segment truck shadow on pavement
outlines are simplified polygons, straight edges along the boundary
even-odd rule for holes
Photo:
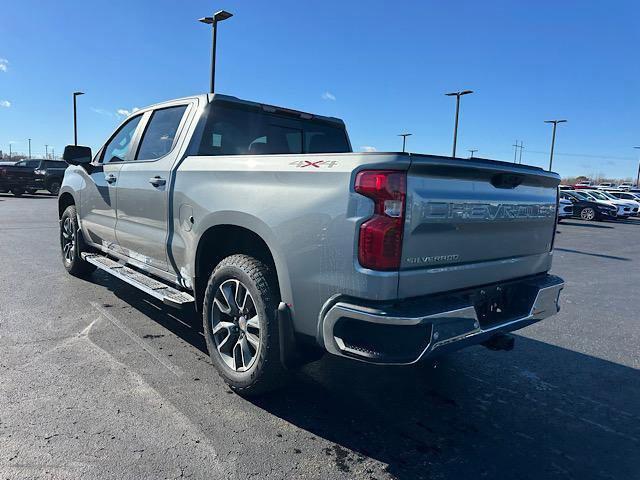
[[[425,365],[410,367],[380,367],[328,356],[293,373],[285,388],[248,402],[299,428],[295,453],[304,454],[315,440],[323,439],[320,454],[333,464],[341,477],[374,479],[388,476],[400,479],[443,478],[635,478],[640,470],[640,402],[640,376],[637,370],[518,335],[515,350],[509,353],[488,351],[481,347],[473,347]],[[93,281],[109,288],[124,301],[201,352],[207,353],[200,318],[195,312],[174,310],[98,272]]]

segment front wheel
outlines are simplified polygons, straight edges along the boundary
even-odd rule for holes
[[[14,196],[19,197],[24,193],[24,189],[15,187],[11,189],[11,192]]]
[[[76,207],[72,205],[67,207],[62,216],[60,222],[60,241],[63,264],[68,273],[72,275],[81,277],[89,274],[94,271],[96,267],[82,259],[81,254],[81,233],[79,232],[78,225]]]
[[[30,195],[34,195],[36,193],[36,189],[32,188],[28,188],[27,190],[26,188],[26,193]]]
[[[592,221],[594,220],[596,216],[595,211],[593,208],[585,208],[581,210],[580,215],[581,219],[584,220],[588,221]]]
[[[223,380],[237,393],[245,395],[256,395],[277,388],[285,378],[285,371],[279,357],[279,337],[276,313],[278,299],[274,275],[264,263],[248,255],[236,254],[223,259],[216,267],[210,277],[204,297],[203,322],[205,336],[212,363]]]

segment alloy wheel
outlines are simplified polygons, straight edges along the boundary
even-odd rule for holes
[[[213,307],[211,311],[211,332],[218,353],[227,366],[235,372],[244,372],[250,369],[256,361],[260,348],[260,321],[253,298],[245,285],[237,279],[230,279],[223,282],[218,288],[213,300]]]
[[[62,240],[62,247],[64,259],[68,264],[72,263],[74,257],[75,251],[75,238],[73,226],[72,222],[70,217],[66,217],[63,222],[62,231],[61,230]]]
[[[595,217],[595,213],[593,209],[589,208],[586,208],[581,211],[581,219],[590,221],[594,219]]]

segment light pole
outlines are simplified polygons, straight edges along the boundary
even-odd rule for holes
[[[474,153],[478,151],[478,149],[470,149],[468,150],[470,153],[470,157],[469,157],[470,159],[474,158]]]
[[[404,133],[397,135],[403,137],[402,151],[403,153],[405,152],[406,142],[406,137],[413,135],[410,133]]]
[[[636,182],[636,188],[640,188],[640,159],[639,161],[638,170]],[[640,146],[635,146],[632,148],[640,150]]]
[[[568,121],[566,120],[547,120],[543,122],[553,124],[553,128],[552,139],[550,155],[549,171],[551,171],[552,167],[553,158],[555,142],[557,124],[560,123],[565,123]]]
[[[49,145],[45,144],[45,158],[48,159],[48,146]]]
[[[77,96],[84,95],[84,92],[76,91],[78,92],[73,92],[73,111],[74,133],[74,145],[77,145],[77,115],[76,100]]]
[[[31,159],[31,138],[29,138],[28,141],[28,158]]]
[[[9,161],[11,161],[12,157],[12,144],[13,143],[9,142]]]
[[[215,79],[216,52],[217,30],[217,23],[226,20],[234,15],[224,10],[220,10],[213,15],[213,17],[203,17],[198,20],[203,23],[212,25],[212,41],[211,66],[210,93],[214,93]]]
[[[456,96],[456,106],[455,121],[453,143],[453,150],[452,157],[455,158],[456,154],[457,137],[458,123],[459,118],[460,98],[461,96],[473,93],[473,91],[469,90],[462,90],[464,91],[453,92],[444,94],[447,96]]]

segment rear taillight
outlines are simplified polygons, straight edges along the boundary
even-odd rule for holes
[[[373,200],[374,204],[374,212],[372,217],[367,220],[361,225],[359,234],[358,255],[360,266],[375,270],[396,270],[400,268],[405,209],[406,189],[406,172],[387,170],[368,170],[357,173],[355,184],[355,191]]]

